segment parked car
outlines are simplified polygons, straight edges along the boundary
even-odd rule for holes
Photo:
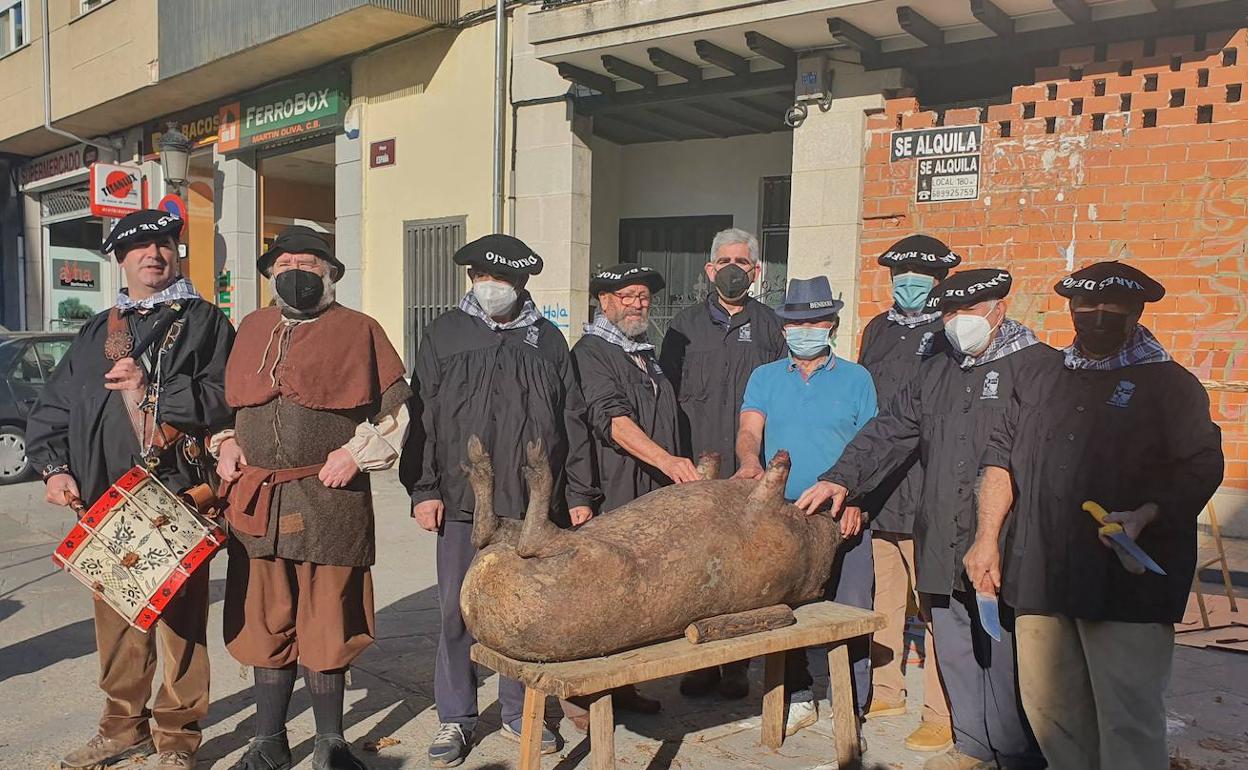
[[[64,356],[74,338],[74,334],[55,332],[6,332],[0,333],[0,484],[10,484],[32,478],[35,474],[27,457],[25,433],[27,417],[44,384]]]

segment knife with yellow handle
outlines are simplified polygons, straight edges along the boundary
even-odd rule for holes
[[[1164,569],[1130,538],[1119,523],[1105,521],[1109,514],[1102,506],[1093,501],[1085,501],[1081,508],[1090,514],[1100,525],[1099,534],[1108,538],[1146,569],[1160,575],[1167,575]]]

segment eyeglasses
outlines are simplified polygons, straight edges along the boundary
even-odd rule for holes
[[[649,294],[621,294],[617,292],[612,292],[612,295],[616,297],[624,306],[647,306],[651,304],[652,299]]]

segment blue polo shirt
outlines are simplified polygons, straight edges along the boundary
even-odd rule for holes
[[[792,465],[785,492],[786,499],[795,500],[839,459],[844,449],[859,431],[877,412],[876,392],[872,379],[864,367],[836,356],[814,371],[808,380],[803,378],[791,356],[756,368],[750,377],[744,395],[741,410],[761,413],[766,419],[764,434],[764,453],[767,461],[782,448],[791,454]]]

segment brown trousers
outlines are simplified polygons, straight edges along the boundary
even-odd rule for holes
[[[99,685],[107,697],[100,721],[99,730],[103,736],[128,744],[136,743],[152,734],[157,751],[197,751],[202,739],[200,721],[207,715],[209,704],[209,659],[206,643],[209,573],[206,566],[195,572],[166,608],[157,624],[147,633],[130,626],[120,615],[101,600],[94,601],[96,639],[100,663]],[[150,711],[148,706],[158,657],[162,659],[162,682]]]
[[[227,578],[223,626],[227,651],[242,664],[265,668],[280,668],[296,663],[316,672],[341,670],[373,642],[375,634],[373,588],[370,568],[326,565],[275,558],[248,559],[245,552],[232,542]]]
[[[1174,627],[1170,624],[1079,620],[1060,615],[1019,614],[1015,630],[1019,686],[1024,710],[1045,759],[1054,770],[1166,770],[1171,766],[1167,748],[1164,694],[1170,678],[1174,643]]]
[[[873,698],[876,702],[904,703],[907,697],[902,665],[906,656],[905,633],[908,606],[913,598],[914,607],[921,607],[915,588],[914,541],[910,535],[884,532],[872,532],[872,542],[875,576],[874,609],[886,617],[887,625],[872,636],[872,655],[873,667],[872,682]],[[931,618],[924,618],[926,626],[926,658],[924,664],[923,721],[951,729],[950,708],[939,673]]]

